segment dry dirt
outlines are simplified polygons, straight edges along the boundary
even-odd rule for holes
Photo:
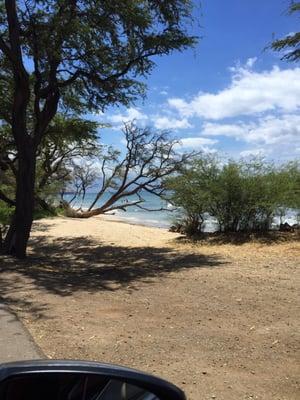
[[[208,399],[240,400],[245,399],[283,400],[300,398],[299,381],[300,364],[299,341],[299,285],[300,245],[298,240],[279,240],[273,244],[254,241],[242,244],[186,243],[177,235],[163,230],[132,225],[95,218],[91,220],[72,220],[60,218],[38,221],[35,225],[31,241],[30,257],[24,263],[1,258],[1,276],[0,295],[20,317],[46,355],[52,358],[90,359],[126,365],[156,374],[170,380],[184,389],[189,400]]]

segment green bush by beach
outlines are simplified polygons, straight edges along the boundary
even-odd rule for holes
[[[220,232],[264,232],[270,230],[275,217],[282,218],[290,208],[299,213],[300,207],[300,174],[299,163],[295,161],[282,165],[278,165],[257,159],[236,161],[231,160],[223,164],[215,155],[203,155],[193,160],[187,168],[166,182],[168,188],[173,193],[171,199],[175,205],[184,211],[180,223],[186,234],[193,235],[203,231],[207,215],[216,219]]]

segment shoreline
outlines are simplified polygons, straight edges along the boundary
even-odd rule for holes
[[[111,214],[100,214],[91,218],[99,217],[103,217],[103,219],[108,220],[114,221],[131,225],[147,227],[162,229],[168,231],[176,223],[176,220],[158,219],[148,219],[146,218],[142,219],[137,216],[133,213],[127,214],[118,210]],[[214,218],[206,217],[204,224],[204,229],[202,233],[206,234],[209,233],[217,233],[221,234],[218,229],[218,222]],[[285,219],[282,220],[282,223],[287,223],[291,226],[298,223],[297,219],[295,215],[292,216],[287,214]],[[274,217],[274,220],[270,229],[269,232],[278,231],[281,222],[278,217]],[[238,234],[243,234],[246,232],[235,232]],[[87,210],[84,207],[83,210]],[[252,232],[255,234],[257,232]],[[126,216],[123,215],[126,214]]]
[[[145,227],[152,228],[156,228],[162,230],[169,231],[171,225],[171,223],[169,227],[164,227],[156,225],[150,223],[146,224],[148,223],[139,222],[138,219],[136,222],[124,217],[124,218],[114,215],[102,214],[104,215],[95,216],[101,218],[104,220],[114,222],[123,223],[129,225]]]
[[[141,222],[140,218],[136,217],[134,213],[130,216],[125,212],[127,216],[123,216],[124,212],[117,210],[110,214],[100,214],[93,217],[103,217],[108,220],[115,220],[117,221],[139,226],[152,227],[156,228],[169,230],[169,229],[174,223],[175,222],[165,220],[164,222],[160,223],[160,220],[156,219],[149,219],[145,218],[144,221],[146,222]],[[87,206],[82,208],[83,212],[88,210]],[[75,205],[71,206],[72,209],[76,210],[77,209],[73,206]]]
[[[82,244],[85,240],[88,246],[95,244],[99,240],[103,243],[110,245],[118,243],[122,248],[133,247],[161,247],[162,243],[166,243],[171,240],[182,235],[171,232],[164,228],[160,228],[152,226],[136,224],[131,221],[120,220],[115,216],[109,216],[99,215],[87,219],[63,217],[65,216],[41,219],[34,222],[31,237],[33,243],[37,236],[42,237],[45,242],[51,238],[55,240],[59,238],[66,243],[73,238],[78,238]],[[39,228],[43,226],[42,230]]]
[[[119,218],[113,215],[98,215],[86,219],[56,216],[35,221],[36,225],[32,232],[34,238],[36,235],[36,230],[39,230],[39,222],[48,225],[50,229],[47,233],[51,235],[50,231],[55,228],[53,233],[55,237],[93,237],[98,238],[107,235],[107,241],[114,244],[119,241],[126,246],[131,246],[142,245],[146,244],[153,248],[161,245],[162,241],[171,241],[168,245],[174,246],[173,239],[176,239],[178,246],[191,247],[200,249],[205,246],[220,248],[224,245],[235,246],[244,245],[275,246],[293,242],[300,243],[300,230],[287,231],[271,230],[267,232],[234,232],[230,233],[218,232],[202,232],[201,234],[188,237],[184,234],[179,232],[174,232],[167,228],[150,225]]]

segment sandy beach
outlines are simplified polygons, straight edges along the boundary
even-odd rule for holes
[[[50,358],[90,359],[126,365],[159,375],[182,387],[190,400],[207,399],[266,399],[287,400],[299,398],[299,356],[300,327],[299,286],[300,244],[297,238],[287,240],[284,236],[271,245],[268,241],[253,241],[239,244],[210,242],[188,243],[180,235],[161,229],[127,224],[111,218],[96,217],[86,220],[59,218],[35,221],[30,244],[29,258],[20,263],[5,257],[1,259],[1,276],[0,295],[22,320],[43,352]]]

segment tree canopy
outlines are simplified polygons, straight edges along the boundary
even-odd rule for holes
[[[0,1],[0,40],[2,76],[2,90],[7,90],[12,84],[12,72],[23,81],[23,91],[32,91],[29,95],[35,98],[31,108],[33,118],[51,118],[59,100],[59,106],[78,111],[96,110],[103,109],[108,105],[119,104],[127,105],[139,96],[144,94],[145,86],[138,78],[149,74],[154,66],[154,62],[151,56],[167,54],[174,50],[182,50],[195,43],[195,39],[186,32],[185,23],[190,18],[192,3],[186,0],[150,1],[129,0],[120,2],[98,0],[88,1],[61,0],[57,1],[46,0],[42,1]],[[6,101],[13,103],[10,95]]]
[[[300,32],[294,32],[283,38],[275,40],[271,45],[271,48],[276,51],[284,51],[283,59],[287,61],[298,61],[300,58]],[[296,2],[292,1],[289,7],[289,14],[300,13],[300,2]]]

